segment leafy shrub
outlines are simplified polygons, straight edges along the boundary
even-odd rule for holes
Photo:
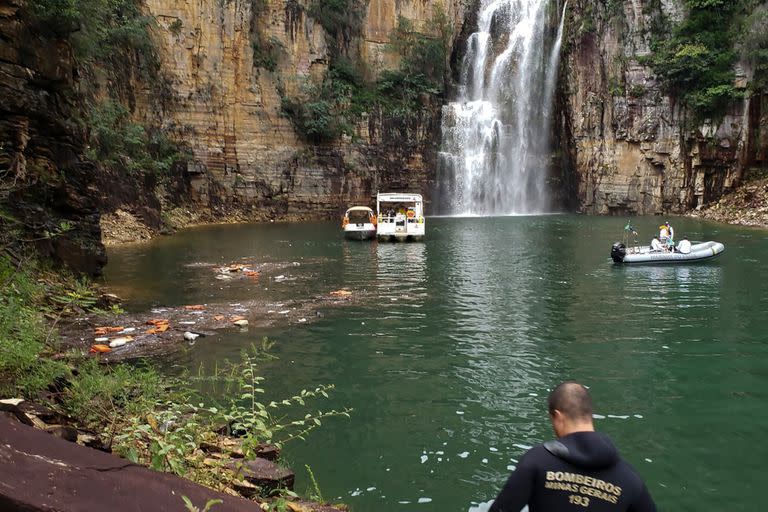
[[[763,4],[756,7],[752,13],[746,17],[741,29],[740,45],[741,55],[753,68],[753,79],[750,87],[754,90],[766,89],[768,86],[768,5]]]
[[[733,101],[742,97],[743,93],[734,87],[735,74],[733,70],[736,60],[735,42],[738,38],[738,27],[745,10],[749,9],[750,1],[732,2],[726,0],[684,0],[689,15],[673,29],[670,38],[658,27],[651,46],[653,53],[640,61],[651,66],[667,92],[677,97],[692,110],[694,121],[721,117]],[[763,39],[759,28],[755,30],[744,29],[756,35],[754,48],[762,48],[765,44],[758,42]]]
[[[176,19],[169,25],[169,29],[173,34],[178,36],[180,34],[183,27],[183,23],[180,19]]]
[[[121,104],[111,101],[106,101],[91,108],[88,121],[90,149],[86,152],[89,158],[115,168],[121,168],[131,173],[141,172],[158,175],[164,175],[168,173],[173,162],[182,157],[180,150],[162,131],[155,129],[149,130],[142,125],[131,121],[128,110]]]
[[[327,33],[341,44],[348,44],[352,37],[359,35],[360,33],[364,11],[364,6],[360,0],[313,0],[307,11],[308,15],[317,20]]]
[[[76,57],[83,63],[98,61],[103,64],[110,63],[115,66],[129,60],[126,54],[132,52],[138,57],[141,70],[150,77],[156,73],[159,64],[150,33],[156,23],[154,17],[145,15],[138,0],[29,0],[29,13],[41,34],[52,34],[59,37],[68,36],[74,49]]]
[[[430,36],[416,32],[408,19],[401,17],[392,36],[391,51],[396,52],[401,58],[399,69],[382,72],[377,81],[366,81],[358,64],[343,55],[336,55],[320,84],[308,84],[304,87],[301,98],[282,97],[281,111],[292,120],[297,131],[312,142],[325,142],[335,140],[343,134],[353,135],[353,124],[364,113],[377,112],[386,117],[407,121],[419,115],[423,109],[423,97],[442,94],[451,28],[447,17],[441,9],[435,8],[434,15],[430,23]]]
[[[277,39],[273,37],[269,41],[265,43],[259,38],[252,42],[253,58],[253,63],[255,67],[260,67],[272,72],[276,70],[280,53],[283,49],[282,43]]]

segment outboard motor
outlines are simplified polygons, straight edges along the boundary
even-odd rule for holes
[[[611,257],[614,262],[618,263],[622,263],[626,254],[626,245],[622,242],[615,242],[612,247],[611,252]]]

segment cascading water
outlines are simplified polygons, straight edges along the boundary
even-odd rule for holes
[[[443,108],[442,145],[440,160],[438,197],[449,213],[463,215],[492,215],[542,213],[550,209],[546,190],[552,98],[556,81],[565,10],[564,5],[556,40],[548,45],[547,3],[553,0],[481,0],[477,31],[470,36],[461,69],[458,99]]]

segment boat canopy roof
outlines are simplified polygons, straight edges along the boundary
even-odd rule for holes
[[[397,193],[377,193],[377,202],[422,202],[422,198],[421,194]]]
[[[369,213],[374,213],[372,209],[366,206],[352,206],[354,207],[350,207],[346,212],[345,215],[349,214],[350,212],[363,211]]]

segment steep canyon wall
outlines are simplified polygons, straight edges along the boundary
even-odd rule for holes
[[[427,193],[439,136],[439,100],[428,99],[416,122],[406,124],[374,114],[363,115],[354,126],[354,136],[345,135],[337,141],[314,144],[302,139],[280,107],[286,97],[295,96],[311,81],[320,81],[330,65],[334,43],[318,21],[308,14],[310,1],[192,0],[146,0],[147,10],[160,21],[157,32],[163,69],[175,98],[163,115],[163,123],[191,147],[194,156],[187,169],[191,200],[197,206],[223,212],[238,211],[253,219],[279,218],[289,219],[334,217],[351,203],[370,204],[378,190],[401,190]],[[428,23],[438,8],[459,28],[465,9],[458,0],[443,0],[435,2],[370,0],[366,5],[359,32],[347,41],[344,51],[364,69],[370,81],[384,69],[396,69],[400,57],[391,49],[391,37],[400,16],[412,21],[414,29],[429,32]],[[148,117],[157,116],[149,93],[135,115]],[[255,65],[264,49],[268,48],[269,66]]]
[[[569,1],[568,32],[560,84],[561,122],[559,129],[560,147],[567,152],[568,167],[574,172],[568,179],[577,208],[587,213],[610,214],[646,214],[677,213],[707,205],[737,185],[747,169],[766,165],[768,132],[765,95],[753,95],[732,105],[722,119],[692,125],[683,106],[675,98],[665,93],[650,68],[640,62],[651,53],[651,24],[660,18],[666,20],[665,29],[671,33],[673,25],[686,15],[680,0],[629,0],[605,3],[586,0]],[[745,93],[752,71],[742,63],[737,70],[735,88]]]

